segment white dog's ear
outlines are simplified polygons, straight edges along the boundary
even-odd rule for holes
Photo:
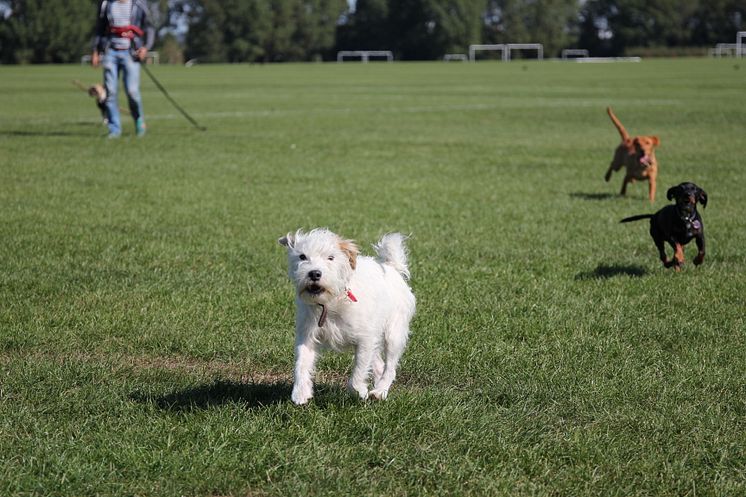
[[[278,239],[279,244],[288,248],[292,248],[295,242],[294,235],[291,233],[286,233],[288,234]]]
[[[354,271],[356,267],[356,260],[359,253],[359,249],[355,242],[351,240],[339,240],[339,246],[341,250],[348,258],[351,267]]]

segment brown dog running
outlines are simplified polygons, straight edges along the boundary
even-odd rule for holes
[[[88,94],[95,99],[97,107],[101,113],[102,119],[104,124],[108,124],[108,117],[107,113],[106,106],[107,93],[103,85],[99,84],[94,84],[88,88]]]
[[[614,156],[605,176],[605,181],[609,181],[613,172],[625,167],[626,171],[620,194],[626,195],[627,184],[639,180],[649,180],[649,199],[652,204],[654,200],[656,191],[656,182],[658,170],[658,164],[655,155],[655,149],[660,143],[658,136],[650,135],[642,135],[631,137],[625,128],[614,114],[611,108],[607,106],[607,113],[620,133],[622,141],[615,150]]]
[[[102,84],[94,84],[87,87],[77,80],[73,80],[72,83],[81,90],[85,92],[90,96],[94,98],[97,107],[101,115],[104,125],[108,124],[108,113],[106,107],[107,92],[105,88]],[[127,110],[119,106],[121,114],[122,113],[130,114]]]
[[[108,120],[105,102],[107,98],[107,92],[102,84],[95,84],[87,87],[77,80],[73,80],[72,83],[81,90],[85,92],[90,96],[94,98],[97,107],[101,115],[104,124],[108,124]]]
[[[707,193],[694,183],[687,182],[668,189],[667,196],[668,200],[675,199],[675,204],[665,206],[654,214],[648,214],[638,215],[622,219],[620,222],[624,223],[644,219],[650,219],[650,233],[659,252],[661,260],[666,268],[672,267],[679,272],[684,261],[684,246],[694,239],[698,248],[698,254],[693,261],[695,265],[701,264],[705,256],[705,240],[702,220],[696,209],[697,201],[705,208],[707,204]],[[665,242],[669,243],[674,250],[674,256],[672,260],[668,260],[665,250]]]

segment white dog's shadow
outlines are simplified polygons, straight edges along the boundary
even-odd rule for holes
[[[216,380],[212,382],[177,391],[162,396],[144,395],[136,392],[130,396],[134,400],[142,402],[152,403],[165,410],[176,411],[207,409],[216,406],[234,403],[242,404],[251,409],[260,408],[279,403],[289,401],[292,385],[288,383],[243,383],[234,381]]]
[[[181,411],[202,410],[229,404],[239,404],[249,409],[259,409],[281,403],[291,403],[290,396],[292,389],[292,383],[284,382],[262,383],[253,382],[247,383],[222,380],[216,380],[212,382],[177,391],[161,396],[146,395],[138,392],[131,394],[130,398],[139,402],[156,404],[160,409],[171,411]],[[320,406],[342,403],[349,400],[344,385],[331,383],[323,383],[318,385],[318,392],[314,399],[313,404]]]

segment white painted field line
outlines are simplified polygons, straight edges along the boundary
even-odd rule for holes
[[[193,114],[198,118],[225,118],[280,117],[304,115],[343,114],[408,114],[484,110],[511,109],[532,107],[589,107],[598,106],[603,109],[608,100],[600,97],[581,101],[572,98],[562,99],[529,99],[512,102],[463,104],[434,106],[394,107],[339,108],[335,109],[331,108],[317,109],[253,111],[207,112]],[[652,101],[648,100],[645,103],[646,107],[652,103],[664,106],[675,106],[681,104],[679,100],[665,99]],[[159,114],[150,116],[147,118],[169,120],[182,117],[177,114]]]
[[[281,118],[291,116],[313,115],[390,114],[407,114],[474,111],[544,107],[564,108],[575,107],[589,107],[598,106],[602,108],[608,103],[601,97],[580,100],[570,97],[565,99],[550,98],[520,98],[513,101],[502,101],[498,103],[481,103],[423,106],[362,107],[268,110],[230,111],[191,113],[197,119],[235,119],[258,118]],[[52,123],[67,124],[96,121],[95,117],[91,117],[92,112],[72,118],[68,118],[63,120],[55,119],[51,116],[26,120],[16,117],[6,119],[0,118],[0,125],[37,124],[48,124]],[[173,113],[163,114],[151,114],[145,113],[146,120],[151,121],[184,119],[182,115]],[[680,105],[681,101],[669,99],[662,99],[653,101],[647,100],[644,105],[653,103],[657,105],[672,106]],[[123,122],[128,118],[123,115]],[[634,101],[629,104],[635,106]]]

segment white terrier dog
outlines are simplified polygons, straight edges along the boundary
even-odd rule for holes
[[[294,282],[296,293],[296,327],[295,350],[296,359],[292,399],[295,404],[306,404],[313,396],[313,375],[315,363],[322,348],[330,348],[337,351],[353,348],[355,353],[353,370],[348,382],[348,389],[363,399],[371,398],[385,400],[396,375],[396,368],[407,343],[410,323],[415,311],[415,298],[407,283],[409,273],[403,235],[396,233],[384,235],[375,247],[378,258],[358,256],[358,248],[353,241],[343,239],[326,229],[315,229],[307,234],[299,230],[278,240],[281,245],[287,247],[290,279]],[[373,371],[373,390],[368,391],[368,376]]]

